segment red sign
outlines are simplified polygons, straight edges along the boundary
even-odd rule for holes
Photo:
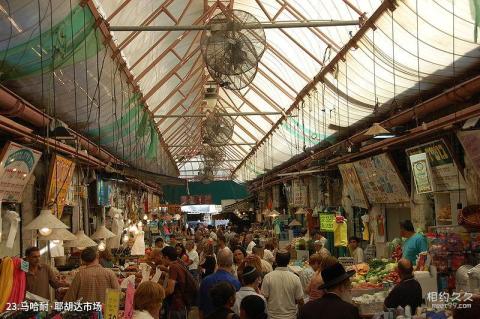
[[[210,195],[184,195],[186,196],[181,196],[181,205],[208,205],[212,204],[212,196]]]

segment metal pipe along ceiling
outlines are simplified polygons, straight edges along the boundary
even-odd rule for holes
[[[318,21],[292,22],[285,21],[283,22],[261,22],[259,27],[257,23],[251,24],[243,24],[240,29],[257,29],[261,28],[265,29],[282,28],[280,29],[293,28],[329,27],[340,26],[344,26],[359,25],[360,21],[358,20],[322,20]],[[210,25],[183,25],[161,26],[109,26],[110,31],[179,31],[212,30],[225,29],[227,24],[214,24]]]

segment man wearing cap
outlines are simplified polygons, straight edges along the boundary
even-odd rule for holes
[[[241,278],[242,287],[240,289],[236,294],[235,303],[233,307],[233,311],[240,316],[240,306],[243,299],[247,296],[251,295],[255,295],[261,297],[264,302],[266,303],[265,297],[258,293],[259,289],[259,285],[261,281],[261,273],[254,267],[250,266],[246,266],[243,271]]]
[[[355,271],[346,272],[344,268],[339,262],[325,269],[321,273],[324,283],[318,289],[324,289],[326,293],[322,298],[311,301],[304,305],[300,310],[299,319],[315,319],[319,318],[338,319],[360,319],[358,308],[351,304],[351,283],[349,278],[355,274]]]

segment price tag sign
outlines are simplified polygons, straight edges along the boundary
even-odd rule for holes
[[[333,214],[319,214],[320,226],[320,230],[326,232],[332,232],[334,231],[334,227],[335,215]]]
[[[120,302],[120,290],[116,289],[107,289],[106,293],[105,314],[105,319],[118,319],[118,315]]]
[[[22,259],[20,266],[21,270],[27,273],[28,273],[29,269],[29,262],[26,261]]]

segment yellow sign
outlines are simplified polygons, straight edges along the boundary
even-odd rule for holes
[[[54,155],[51,163],[50,168],[48,191],[48,201],[47,205],[54,207],[54,214],[60,219],[62,214],[69,187],[72,181],[74,171],[75,167],[75,163],[68,159],[58,155]]]
[[[320,224],[320,230],[326,232],[332,232],[334,231],[334,227],[335,215],[333,214],[319,214]]]
[[[118,315],[120,303],[120,290],[116,289],[107,289],[106,293],[105,314],[105,319],[118,319]]]

